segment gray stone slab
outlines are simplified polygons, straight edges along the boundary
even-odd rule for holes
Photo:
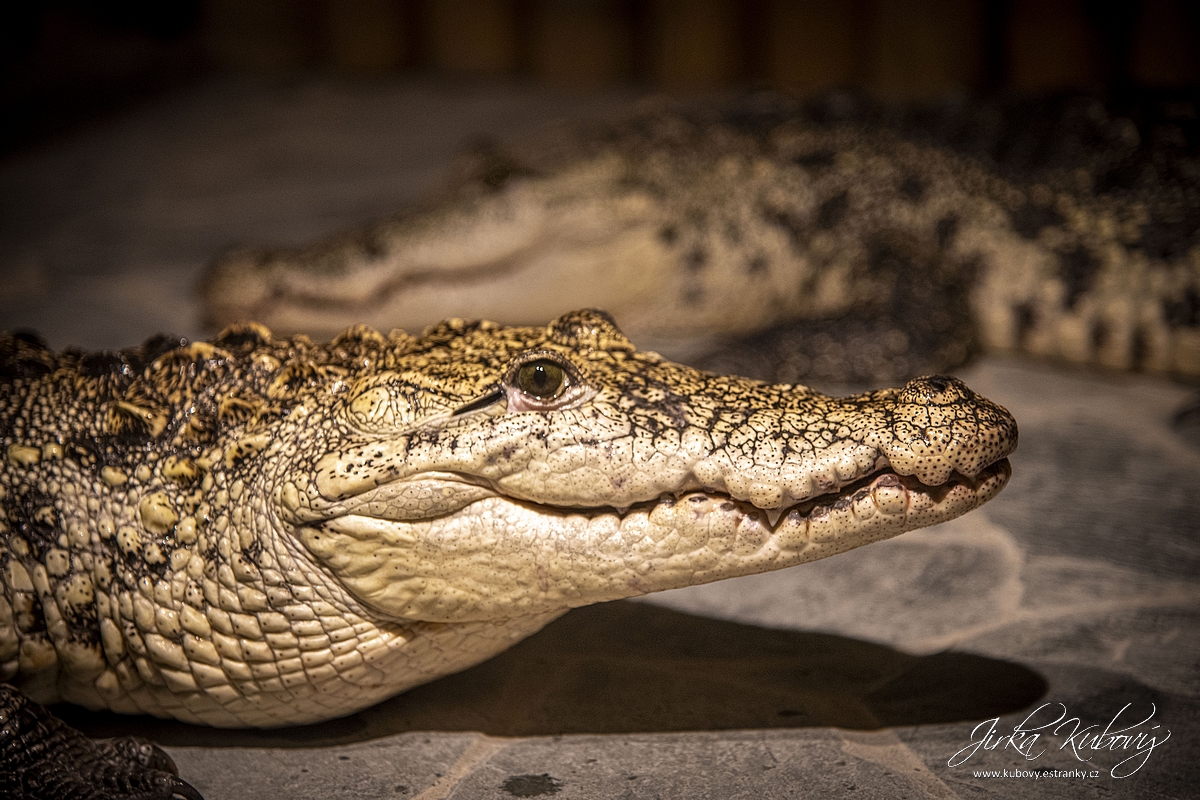
[[[329,798],[410,798],[426,791],[446,775],[479,736],[469,734],[406,734],[375,741],[358,742],[337,747],[298,748],[176,747],[167,748],[179,769],[208,800],[247,798],[290,798],[294,800],[325,800]]]
[[[833,797],[852,793],[856,798],[939,797],[940,782],[888,735],[848,736],[828,731],[789,733],[751,731],[721,734],[630,736],[618,740],[588,736],[520,740],[505,746],[455,788],[450,797],[507,798],[520,795],[512,790],[515,777],[546,775],[546,783],[558,789],[555,798],[688,798],[707,799],[779,797]],[[874,743],[881,738],[888,740],[882,747]]]

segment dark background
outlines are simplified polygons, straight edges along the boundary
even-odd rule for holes
[[[963,90],[978,93],[1089,90],[1112,94],[1140,88],[1176,89],[1200,86],[1200,4],[1183,0],[1092,2],[1084,0],[525,0],[36,0],[11,6],[0,23],[0,111],[0,150],[9,152],[214,74],[264,74],[282,77],[328,73],[370,80],[401,74],[520,79],[549,85],[597,88],[623,85],[689,91],[745,86],[774,86],[805,94],[842,86],[891,97],[918,97]]]

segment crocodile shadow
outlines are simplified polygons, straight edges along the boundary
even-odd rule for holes
[[[64,719],[95,738],[135,733],[167,746],[248,747],[319,747],[375,739],[406,732],[476,731],[495,736],[536,736],[821,727],[865,730],[986,719],[1026,708],[1046,693],[1047,681],[1026,666],[976,655],[950,652],[917,657],[880,644],[836,635],[773,629],[697,616],[643,603],[615,602],[574,610],[536,635],[481,665],[417,688],[365,711],[331,722],[279,730],[214,730],[170,721],[87,712],[67,705],[54,708]]]

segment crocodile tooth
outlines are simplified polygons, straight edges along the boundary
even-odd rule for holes
[[[777,528],[779,520],[787,510],[782,507],[772,509],[766,509],[765,513],[772,529]]]

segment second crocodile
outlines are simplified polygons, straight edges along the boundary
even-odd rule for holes
[[[478,152],[464,160],[444,191],[385,220],[299,249],[238,249],[217,262],[203,286],[209,317],[218,324],[253,318],[279,329],[331,333],[357,322],[417,329],[453,314],[527,325],[583,305],[609,309],[638,343],[697,366],[772,380],[877,384],[955,368],[979,348],[1186,377],[1200,376],[1200,138],[1196,103],[1185,97],[1127,109],[1083,95],[1037,102],[947,103],[889,109],[839,94],[803,105],[776,95],[756,95],[736,103],[687,108],[658,103],[611,123],[574,125]]]

